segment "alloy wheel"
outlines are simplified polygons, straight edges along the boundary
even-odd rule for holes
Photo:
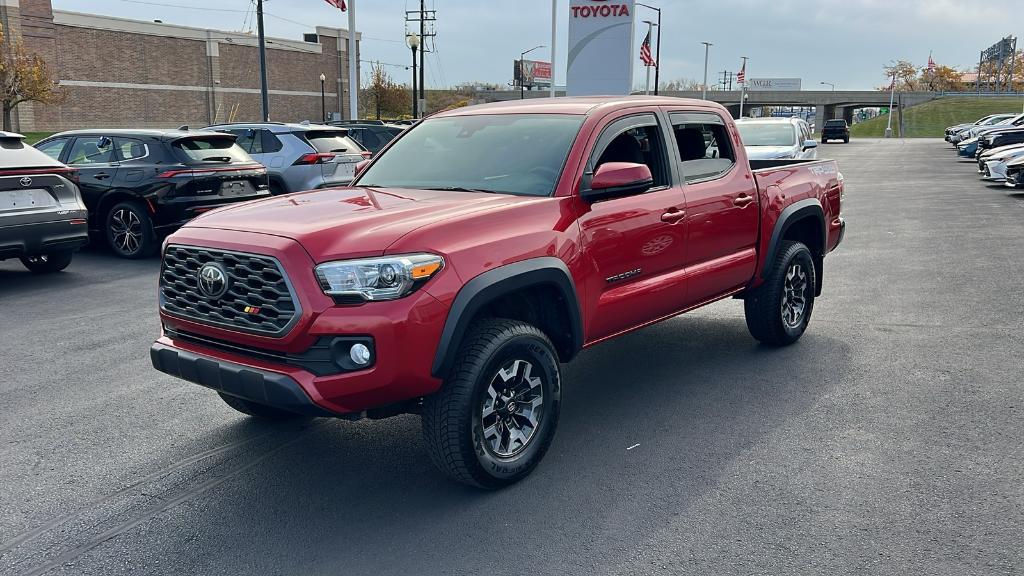
[[[783,320],[786,325],[792,328],[797,326],[802,322],[807,303],[806,292],[809,284],[807,275],[800,263],[793,263],[787,270],[785,277],[781,310]]]
[[[507,362],[492,378],[482,400],[481,415],[485,447],[496,456],[502,458],[510,458],[522,452],[534,437],[542,414],[544,401],[542,381],[540,377],[533,375],[534,366],[530,362],[518,359]]]
[[[135,212],[126,208],[119,208],[112,216],[111,223],[112,243],[115,249],[125,254],[134,254],[140,249],[142,242],[143,227],[140,219]]]

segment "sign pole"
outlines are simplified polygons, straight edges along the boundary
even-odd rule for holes
[[[651,66],[645,62],[646,76],[645,91],[645,95],[649,95],[650,93],[651,69],[650,71]],[[652,21],[647,21],[648,26],[647,39],[649,39],[651,35],[652,27]]]
[[[741,57],[743,62],[741,69],[744,73],[744,77],[743,82],[740,83],[741,87],[740,103],[739,110],[739,118],[743,118],[743,114],[745,95],[746,81],[747,73],[745,68],[748,58],[749,57]]]

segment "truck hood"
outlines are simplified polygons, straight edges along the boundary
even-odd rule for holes
[[[793,144],[789,146],[745,146],[748,159],[764,160],[769,159],[780,159],[795,158],[797,154],[798,150]]]
[[[290,238],[301,244],[316,262],[344,257],[357,257],[379,255],[401,237],[423,226],[475,212],[495,209],[537,199],[502,194],[384,188],[330,188],[289,194],[251,202],[227,206],[207,213],[189,222],[186,227],[252,232]]]

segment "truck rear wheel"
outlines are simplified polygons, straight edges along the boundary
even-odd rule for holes
[[[254,402],[223,393],[218,392],[218,394],[225,403],[239,412],[255,417],[268,420],[281,420],[297,418],[303,416],[299,414],[283,410],[267,405]]]
[[[560,409],[560,370],[554,347],[544,333],[532,325],[509,319],[488,319],[476,324],[465,337],[449,376],[439,391],[425,400],[423,414],[423,432],[431,458],[437,467],[455,480],[481,488],[496,489],[513,483],[527,476],[543,458],[554,436]]]
[[[746,322],[752,336],[763,343],[780,346],[792,344],[799,339],[806,329],[810,319],[814,302],[816,281],[814,264],[810,250],[801,242],[783,241],[774,262],[769,264],[764,283],[746,296],[744,303]]]

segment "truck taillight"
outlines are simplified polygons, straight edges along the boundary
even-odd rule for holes
[[[292,165],[310,165],[327,163],[333,160],[336,155],[332,153],[310,153],[302,155]]]

